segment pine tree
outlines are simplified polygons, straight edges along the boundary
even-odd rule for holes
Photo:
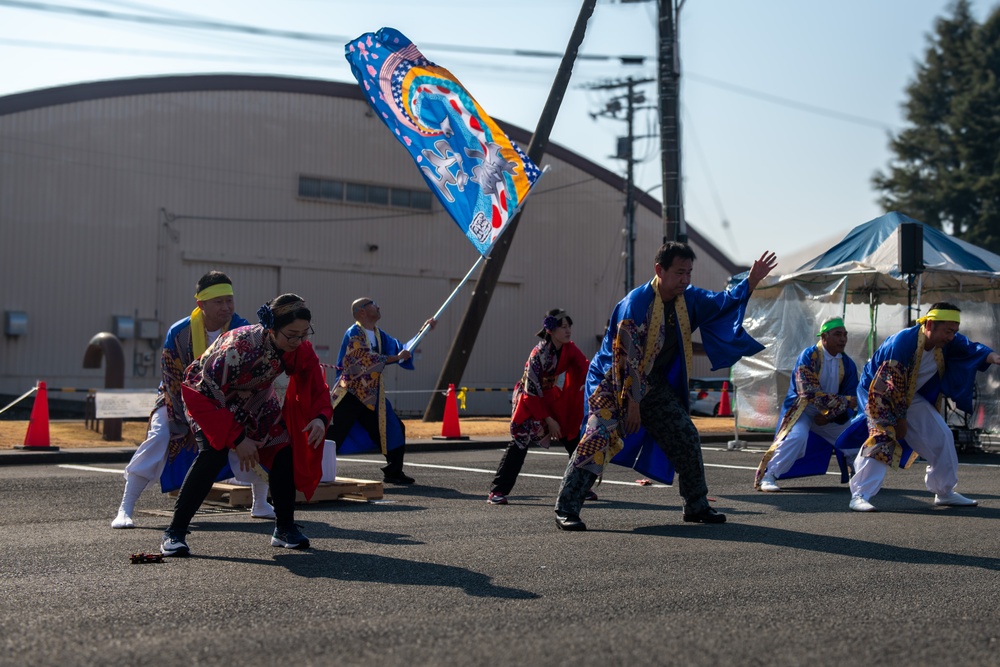
[[[890,139],[890,148],[895,154],[886,173],[877,172],[871,181],[881,193],[880,203],[886,211],[897,210],[981,247],[1000,253],[1000,6],[981,26],[972,16],[968,0],[957,0],[952,7],[950,18],[939,18],[929,42],[924,62],[918,65],[916,78],[907,88],[908,100],[903,104],[909,126]]]

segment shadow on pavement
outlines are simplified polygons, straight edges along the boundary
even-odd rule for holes
[[[680,538],[747,543],[757,543],[851,557],[924,565],[943,565],[979,568],[989,570],[1000,570],[1000,558],[967,556],[954,553],[911,548],[851,538],[793,531],[769,527],[740,524],[727,524],[723,526],[694,527],[690,526],[662,526],[642,527],[634,530],[634,534]]]
[[[471,596],[510,599],[537,599],[539,595],[529,591],[493,585],[488,576],[464,568],[370,554],[312,549],[301,553],[282,553],[275,556],[274,561],[287,569],[290,573],[307,578],[325,578],[346,581],[378,583],[394,585],[421,586],[447,586],[461,589]]]

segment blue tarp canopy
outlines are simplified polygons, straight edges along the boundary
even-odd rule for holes
[[[797,269],[792,275],[820,270],[840,272],[847,270],[877,269],[895,278],[901,278],[898,268],[899,226],[905,222],[922,225],[923,241],[923,257],[926,270],[931,271],[983,272],[1000,273],[1000,256],[958,239],[898,212],[891,212],[856,227],[842,240],[822,254]]]

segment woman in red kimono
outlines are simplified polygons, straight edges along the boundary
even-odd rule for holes
[[[307,339],[312,335],[311,314],[304,301],[296,294],[284,294],[258,309],[259,324],[241,327],[225,333],[186,369],[182,390],[185,405],[193,423],[199,452],[185,478],[178,497],[170,526],[164,534],[160,552],[167,556],[187,556],[190,552],[185,539],[190,521],[211,489],[218,473],[227,462],[229,449],[236,450],[242,470],[255,470],[269,481],[276,518],[271,545],[304,550],[310,543],[293,522],[296,488],[311,498],[321,475],[323,437],[332,415],[329,393],[317,356]],[[290,376],[283,408],[275,394],[272,383],[282,372]],[[270,471],[264,474],[261,464]]]
[[[526,457],[529,445],[538,445],[548,449],[552,440],[559,441],[571,456],[577,446],[583,414],[583,389],[589,361],[571,340],[572,319],[561,308],[549,311],[543,322],[543,327],[537,334],[542,340],[532,350],[526,363],[522,378],[514,388],[512,418],[510,427],[512,439],[500,463],[487,500],[488,504],[505,505]],[[564,373],[565,377],[561,388],[556,382]]]

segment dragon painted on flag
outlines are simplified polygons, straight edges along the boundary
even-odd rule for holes
[[[366,33],[345,45],[345,55],[370,104],[410,153],[431,189],[481,255],[485,256],[518,210],[542,172],[487,114],[449,71],[427,60],[413,43],[395,29],[383,28],[374,33]]]

